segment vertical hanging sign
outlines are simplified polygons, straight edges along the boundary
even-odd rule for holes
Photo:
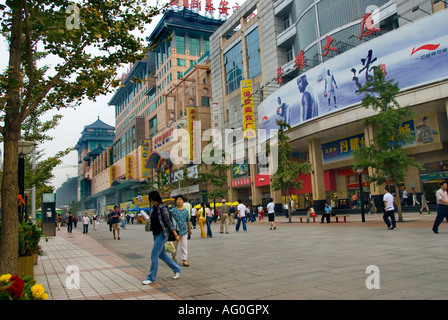
[[[242,109],[243,116],[244,132],[244,138],[256,138],[255,131],[254,107],[253,100],[253,93],[252,80],[241,80],[241,87]]]

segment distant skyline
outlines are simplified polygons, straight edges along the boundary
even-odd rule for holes
[[[46,133],[55,139],[48,141],[38,146],[38,150],[43,150],[45,155],[42,160],[48,157],[53,156],[58,152],[70,147],[74,147],[81,136],[84,126],[90,125],[99,118],[107,124],[115,127],[115,111],[113,106],[109,106],[108,103],[115,92],[106,95],[98,96],[96,102],[85,99],[81,105],[75,109],[53,110],[46,113],[43,119],[49,119],[56,114],[60,114],[63,116],[59,125]],[[77,176],[77,152],[74,150],[62,159],[62,164],[53,170],[54,178],[51,183],[54,187],[55,191],[69,178]],[[8,64],[9,57],[8,46],[4,38],[0,40],[0,55],[8,59],[0,59],[0,70],[5,70]],[[153,18],[153,22],[148,26],[146,31],[142,36],[143,40],[147,37],[157,25],[160,20],[162,15]],[[243,4],[246,0],[229,0],[229,13],[233,12],[232,8],[236,3]],[[129,64],[119,68],[118,77],[128,70]],[[219,1],[214,0],[215,11],[214,18],[218,19],[218,11]],[[3,164],[3,144],[0,144],[0,164]],[[199,13],[204,15],[204,7]]]

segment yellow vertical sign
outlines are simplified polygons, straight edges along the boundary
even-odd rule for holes
[[[114,180],[115,178],[115,171],[116,169],[114,165],[113,165],[109,167],[110,179],[110,183],[111,185]]]
[[[198,120],[197,112],[196,108],[192,107],[187,107],[187,129],[189,134],[190,144],[190,160],[194,159],[193,158],[193,122]]]
[[[150,170],[146,168],[145,167],[145,166],[150,154],[149,145],[149,140],[143,140],[143,144],[141,147],[141,169],[142,175],[141,173],[141,178],[149,178]]]
[[[128,155],[127,155],[125,159],[126,169],[126,180],[128,180],[132,179],[133,175],[132,165],[132,156]]]
[[[253,91],[252,80],[241,80],[241,91],[242,107],[244,131],[244,138],[255,138],[255,123],[254,110],[253,95]]]

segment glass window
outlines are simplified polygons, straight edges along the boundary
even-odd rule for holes
[[[185,54],[185,38],[182,36],[176,36],[176,52],[179,54]]]
[[[304,49],[314,41],[317,39],[316,16],[314,8],[313,8],[305,13],[297,24],[297,34],[295,44],[295,52],[299,52]]]
[[[180,66],[185,67],[186,65],[186,60],[184,59],[177,59],[177,65]]]
[[[261,59],[260,54],[259,33],[258,28],[254,30],[246,36],[247,57],[248,63],[248,70],[249,78],[253,78],[260,74],[261,74]]]
[[[242,50],[242,46],[241,42],[238,43],[224,55],[224,64],[226,79],[226,93],[228,94],[240,87],[240,81],[243,80],[243,69]]]
[[[204,40],[203,43],[204,49],[204,53],[208,52],[210,49],[209,42],[208,40]]]
[[[190,55],[199,57],[200,55],[200,44],[199,39],[195,38],[189,38],[189,51]]]

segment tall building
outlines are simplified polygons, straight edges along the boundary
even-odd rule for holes
[[[78,201],[80,201],[82,210],[91,206],[86,202],[88,197],[92,196],[92,180],[96,168],[93,164],[95,163],[95,159],[111,149],[115,132],[115,128],[101,121],[98,115],[98,119],[92,124],[85,126],[77,143],[74,148],[78,153]]]
[[[168,10],[147,39],[151,49],[142,60],[132,65],[122,77],[120,86],[108,104],[114,106],[115,118],[115,132],[110,145],[110,149],[97,151],[93,153],[84,152],[80,159],[85,160],[84,185],[82,193],[86,200],[83,209],[95,209],[102,215],[112,206],[117,205],[127,211],[136,204],[146,206],[144,196],[149,190],[160,187],[162,183],[171,185],[163,196],[168,197],[181,193],[185,194],[193,201],[200,202],[204,193],[203,187],[197,184],[185,187],[180,181],[181,166],[172,163],[169,152],[174,145],[173,129],[191,129],[191,122],[186,121],[193,119],[201,121],[202,131],[210,128],[211,82],[209,59],[209,38],[224,21],[204,17],[187,9]],[[189,163],[187,171],[192,178],[197,178],[197,166]]]
[[[433,201],[433,192],[438,182],[448,178],[447,131],[446,133],[448,97],[447,84],[448,74],[446,68],[439,68],[448,62],[446,29],[448,12],[441,1],[420,0],[416,1],[390,0],[357,1],[345,0],[286,0],[268,1],[248,0],[214,34],[211,39],[211,61],[213,99],[221,104],[225,127],[232,137],[226,139],[234,146],[247,141],[242,133],[246,128],[265,129],[269,137],[270,131],[277,129],[276,119],[288,122],[292,128],[288,133],[296,160],[311,163],[312,173],[297,177],[303,181],[301,190],[290,188],[289,193],[300,209],[305,209],[312,199],[316,208],[320,209],[327,198],[332,199],[338,207],[348,207],[352,196],[359,192],[358,174],[352,171],[352,151],[372,138],[372,130],[363,126],[363,120],[374,113],[360,105],[361,97],[356,90],[371,76],[373,66],[381,66],[388,78],[399,82],[400,88],[399,103],[411,105],[415,118],[403,121],[403,130],[410,130],[417,138],[415,144],[407,146],[406,150],[426,167],[424,173],[410,167],[404,182],[409,188],[414,187],[419,196],[423,192]],[[257,154],[244,146],[245,153],[233,158],[239,162],[229,182],[230,200],[242,199],[255,205],[266,201],[269,196],[279,205],[287,201],[283,195],[270,189],[270,177],[262,173],[265,168],[255,161]],[[246,83],[240,80],[252,80],[252,113],[247,118],[243,99]],[[364,180],[364,191],[379,200],[385,186],[372,186]],[[428,139],[419,138],[428,126],[435,129]]]

